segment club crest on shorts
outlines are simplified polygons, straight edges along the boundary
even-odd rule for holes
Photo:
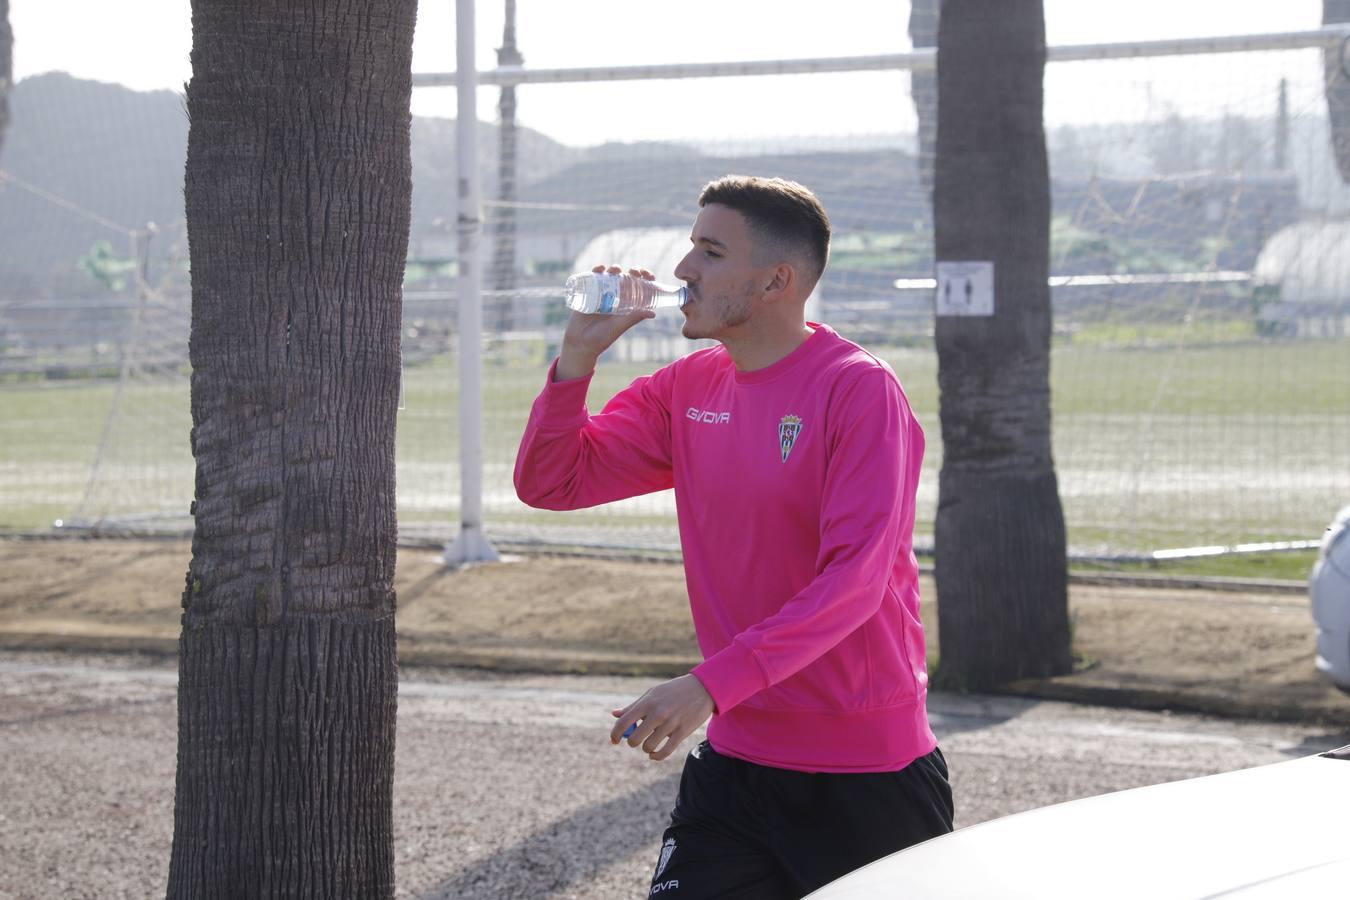
[[[786,462],[803,427],[802,418],[795,415],[786,415],[779,421],[778,432],[782,462]]]
[[[662,846],[657,869],[655,874],[654,879],[659,879],[665,870],[676,847],[676,842],[673,837],[667,839]]]

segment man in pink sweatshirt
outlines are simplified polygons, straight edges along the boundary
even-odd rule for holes
[[[804,307],[827,262],[831,223],[816,197],[802,185],[778,179],[729,175],[704,187],[689,251],[674,272],[689,288],[684,336],[715,339],[719,346],[691,354],[636,381],[592,417],[584,402],[599,355],[652,311],[619,316],[572,313],[559,354],[531,411],[514,472],[520,499],[540,509],[575,509],[674,488],[691,609],[704,661],[688,674],[658,685],[615,713],[611,742],[626,744],[662,761],[708,719],[707,739],[689,754],[649,894],[673,898],[798,897],[871,860],[952,829],[952,801],[946,767],[926,716],[927,673],[912,534],[924,437],[896,377],[886,364],[823,325],[805,321]]]

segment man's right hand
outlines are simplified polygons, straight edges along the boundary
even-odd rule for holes
[[[641,310],[625,315],[572,313],[564,333],[561,351],[555,372],[555,380],[562,381],[585,377],[593,372],[599,356],[617,341],[622,334],[644,319],[654,318],[656,314],[653,310]],[[653,273],[643,269],[630,268],[627,273],[636,278],[654,280]],[[617,266],[596,266],[592,271],[599,273],[620,274],[623,270]]]

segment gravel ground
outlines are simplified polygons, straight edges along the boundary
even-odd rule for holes
[[[651,679],[587,676],[510,676],[441,669],[404,669],[401,689],[395,803],[398,896],[413,898],[642,898],[679,773],[678,758],[659,765],[607,743],[608,709],[645,689]],[[171,838],[176,729],[174,666],[152,657],[0,652],[0,881],[0,896],[8,898],[102,898],[163,896]],[[1016,699],[934,695],[929,708],[953,772],[960,827],[1047,803],[1297,757],[1350,742],[1350,734],[1336,728],[1251,723]]]

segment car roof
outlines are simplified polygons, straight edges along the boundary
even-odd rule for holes
[[[857,900],[899,897],[1051,900],[1073,897],[1197,900],[1201,898],[1341,897],[1350,876],[1350,746],[1339,751],[1217,775],[1118,792],[1037,809],[968,827],[878,860],[809,895],[810,900]]]

